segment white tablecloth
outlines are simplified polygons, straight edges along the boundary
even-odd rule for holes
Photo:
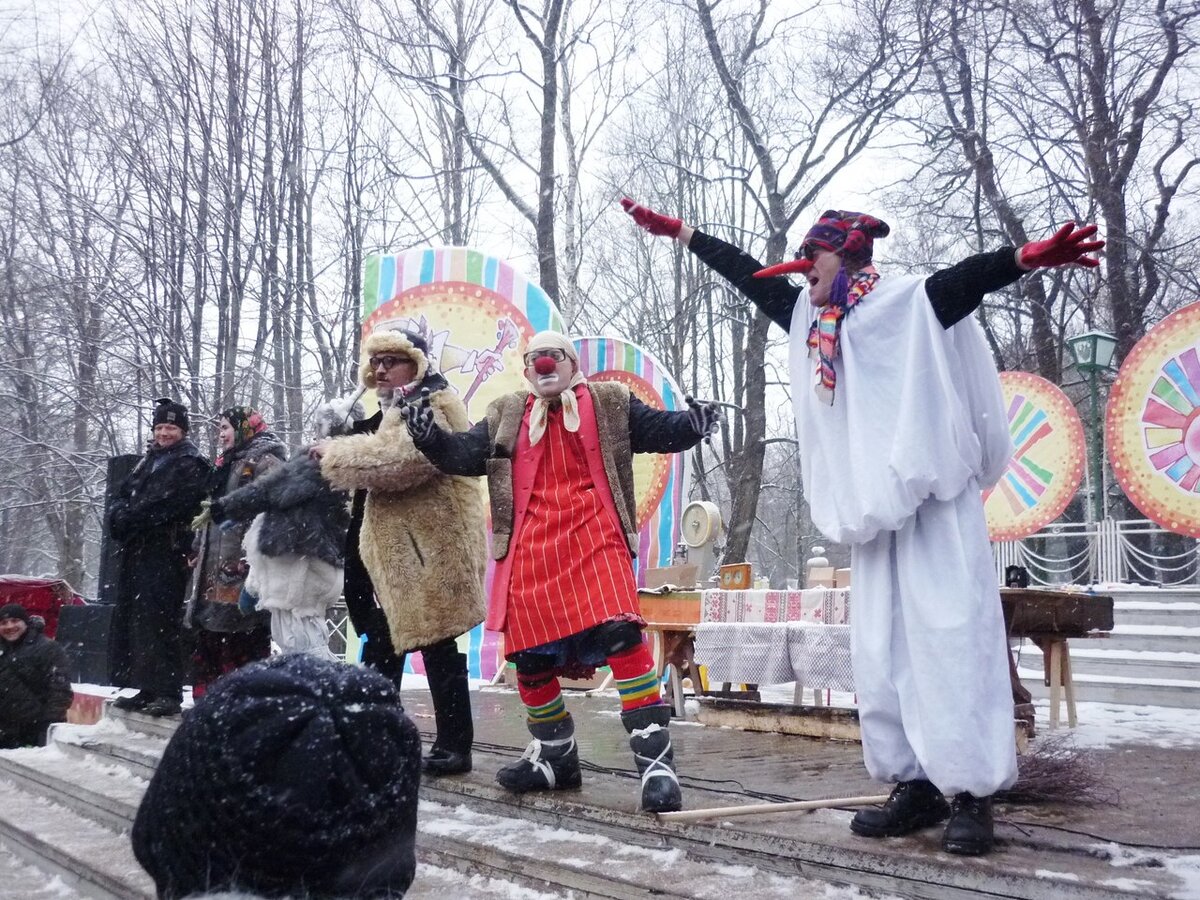
[[[773,623],[701,623],[696,627],[695,662],[707,667],[709,681],[763,684],[780,684],[796,682],[804,686],[854,692],[850,653],[850,629],[848,625],[820,625],[803,622]]]

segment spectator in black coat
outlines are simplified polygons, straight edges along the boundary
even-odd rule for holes
[[[69,675],[70,662],[65,651],[42,633],[44,622],[38,617],[30,617],[23,606],[14,603],[0,607],[0,749],[43,745],[48,725],[64,720],[74,697]]]
[[[115,705],[159,715],[178,713],[182,697],[182,663],[181,630],[185,595],[190,575],[188,561],[192,540],[190,523],[207,491],[211,465],[187,436],[189,424],[186,406],[161,398],[153,414],[154,442],[141,462],[122,484],[108,518],[109,535],[122,546],[116,606],[111,629],[112,682],[119,687],[138,687],[138,695],[117,700]]]

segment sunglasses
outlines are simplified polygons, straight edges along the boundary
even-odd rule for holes
[[[405,356],[387,355],[381,356],[373,356],[368,359],[368,363],[371,369],[375,370],[382,367],[387,371],[402,363],[412,363],[411,359]]]
[[[556,362],[560,362],[566,359],[566,353],[560,349],[554,348],[528,352],[523,357],[523,361],[526,366],[532,366],[538,358],[548,357]]]

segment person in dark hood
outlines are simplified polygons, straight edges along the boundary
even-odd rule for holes
[[[110,654],[113,685],[139,688],[137,695],[118,699],[114,704],[120,708],[141,710],[155,716],[178,713],[182,697],[182,663],[181,632],[185,595],[190,573],[188,562],[192,537],[189,525],[207,492],[212,467],[189,437],[188,408],[165,397],[156,401],[153,417],[153,444],[131,474],[122,483],[108,516],[109,536],[120,545],[119,577],[112,624]]]
[[[197,531],[196,560],[187,619],[196,632],[193,695],[199,698],[217,678],[249,662],[265,658],[270,652],[270,613],[265,610],[243,611],[239,604],[249,568],[243,553],[243,541],[250,522],[227,521],[217,525],[210,514],[210,505],[260,477],[287,459],[287,451],[281,441],[270,431],[260,412],[241,405],[223,410],[219,418],[218,442],[221,448],[210,483],[209,502],[192,523]]]
[[[155,881],[159,898],[166,900],[225,892],[261,897],[328,898],[400,898],[412,882],[415,870],[414,844],[420,771],[420,736],[401,706],[395,685],[372,670],[292,653],[247,666],[221,680],[186,717],[169,742],[139,806],[130,837],[136,859]]]
[[[49,724],[64,720],[74,697],[69,675],[70,662],[65,651],[56,643],[42,633],[44,622],[40,617],[31,617],[22,605],[14,603],[0,607],[0,749],[43,745]]]
[[[271,635],[282,652],[307,652],[333,660],[328,644],[330,633],[325,611],[342,596],[345,558],[345,538],[350,518],[348,498],[344,492],[334,490],[322,476],[319,462],[302,451],[266,475],[211,503],[211,514],[217,523],[232,520],[251,523],[242,546],[250,567],[244,587],[251,603],[271,613]],[[365,409],[353,396],[325,402],[317,411],[316,433],[318,440],[346,433],[355,419],[363,419]]]

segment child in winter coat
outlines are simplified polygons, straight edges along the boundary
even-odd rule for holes
[[[244,592],[257,600],[257,607],[271,612],[271,637],[284,653],[305,652],[331,659],[326,611],[341,595],[343,586],[345,536],[349,521],[347,494],[334,490],[322,476],[319,463],[302,451],[265,476],[213,502],[211,510],[214,522],[254,520],[245,534],[243,547],[249,568]],[[364,416],[362,405],[352,396],[324,404],[317,413],[317,439],[346,433],[354,421]]]

